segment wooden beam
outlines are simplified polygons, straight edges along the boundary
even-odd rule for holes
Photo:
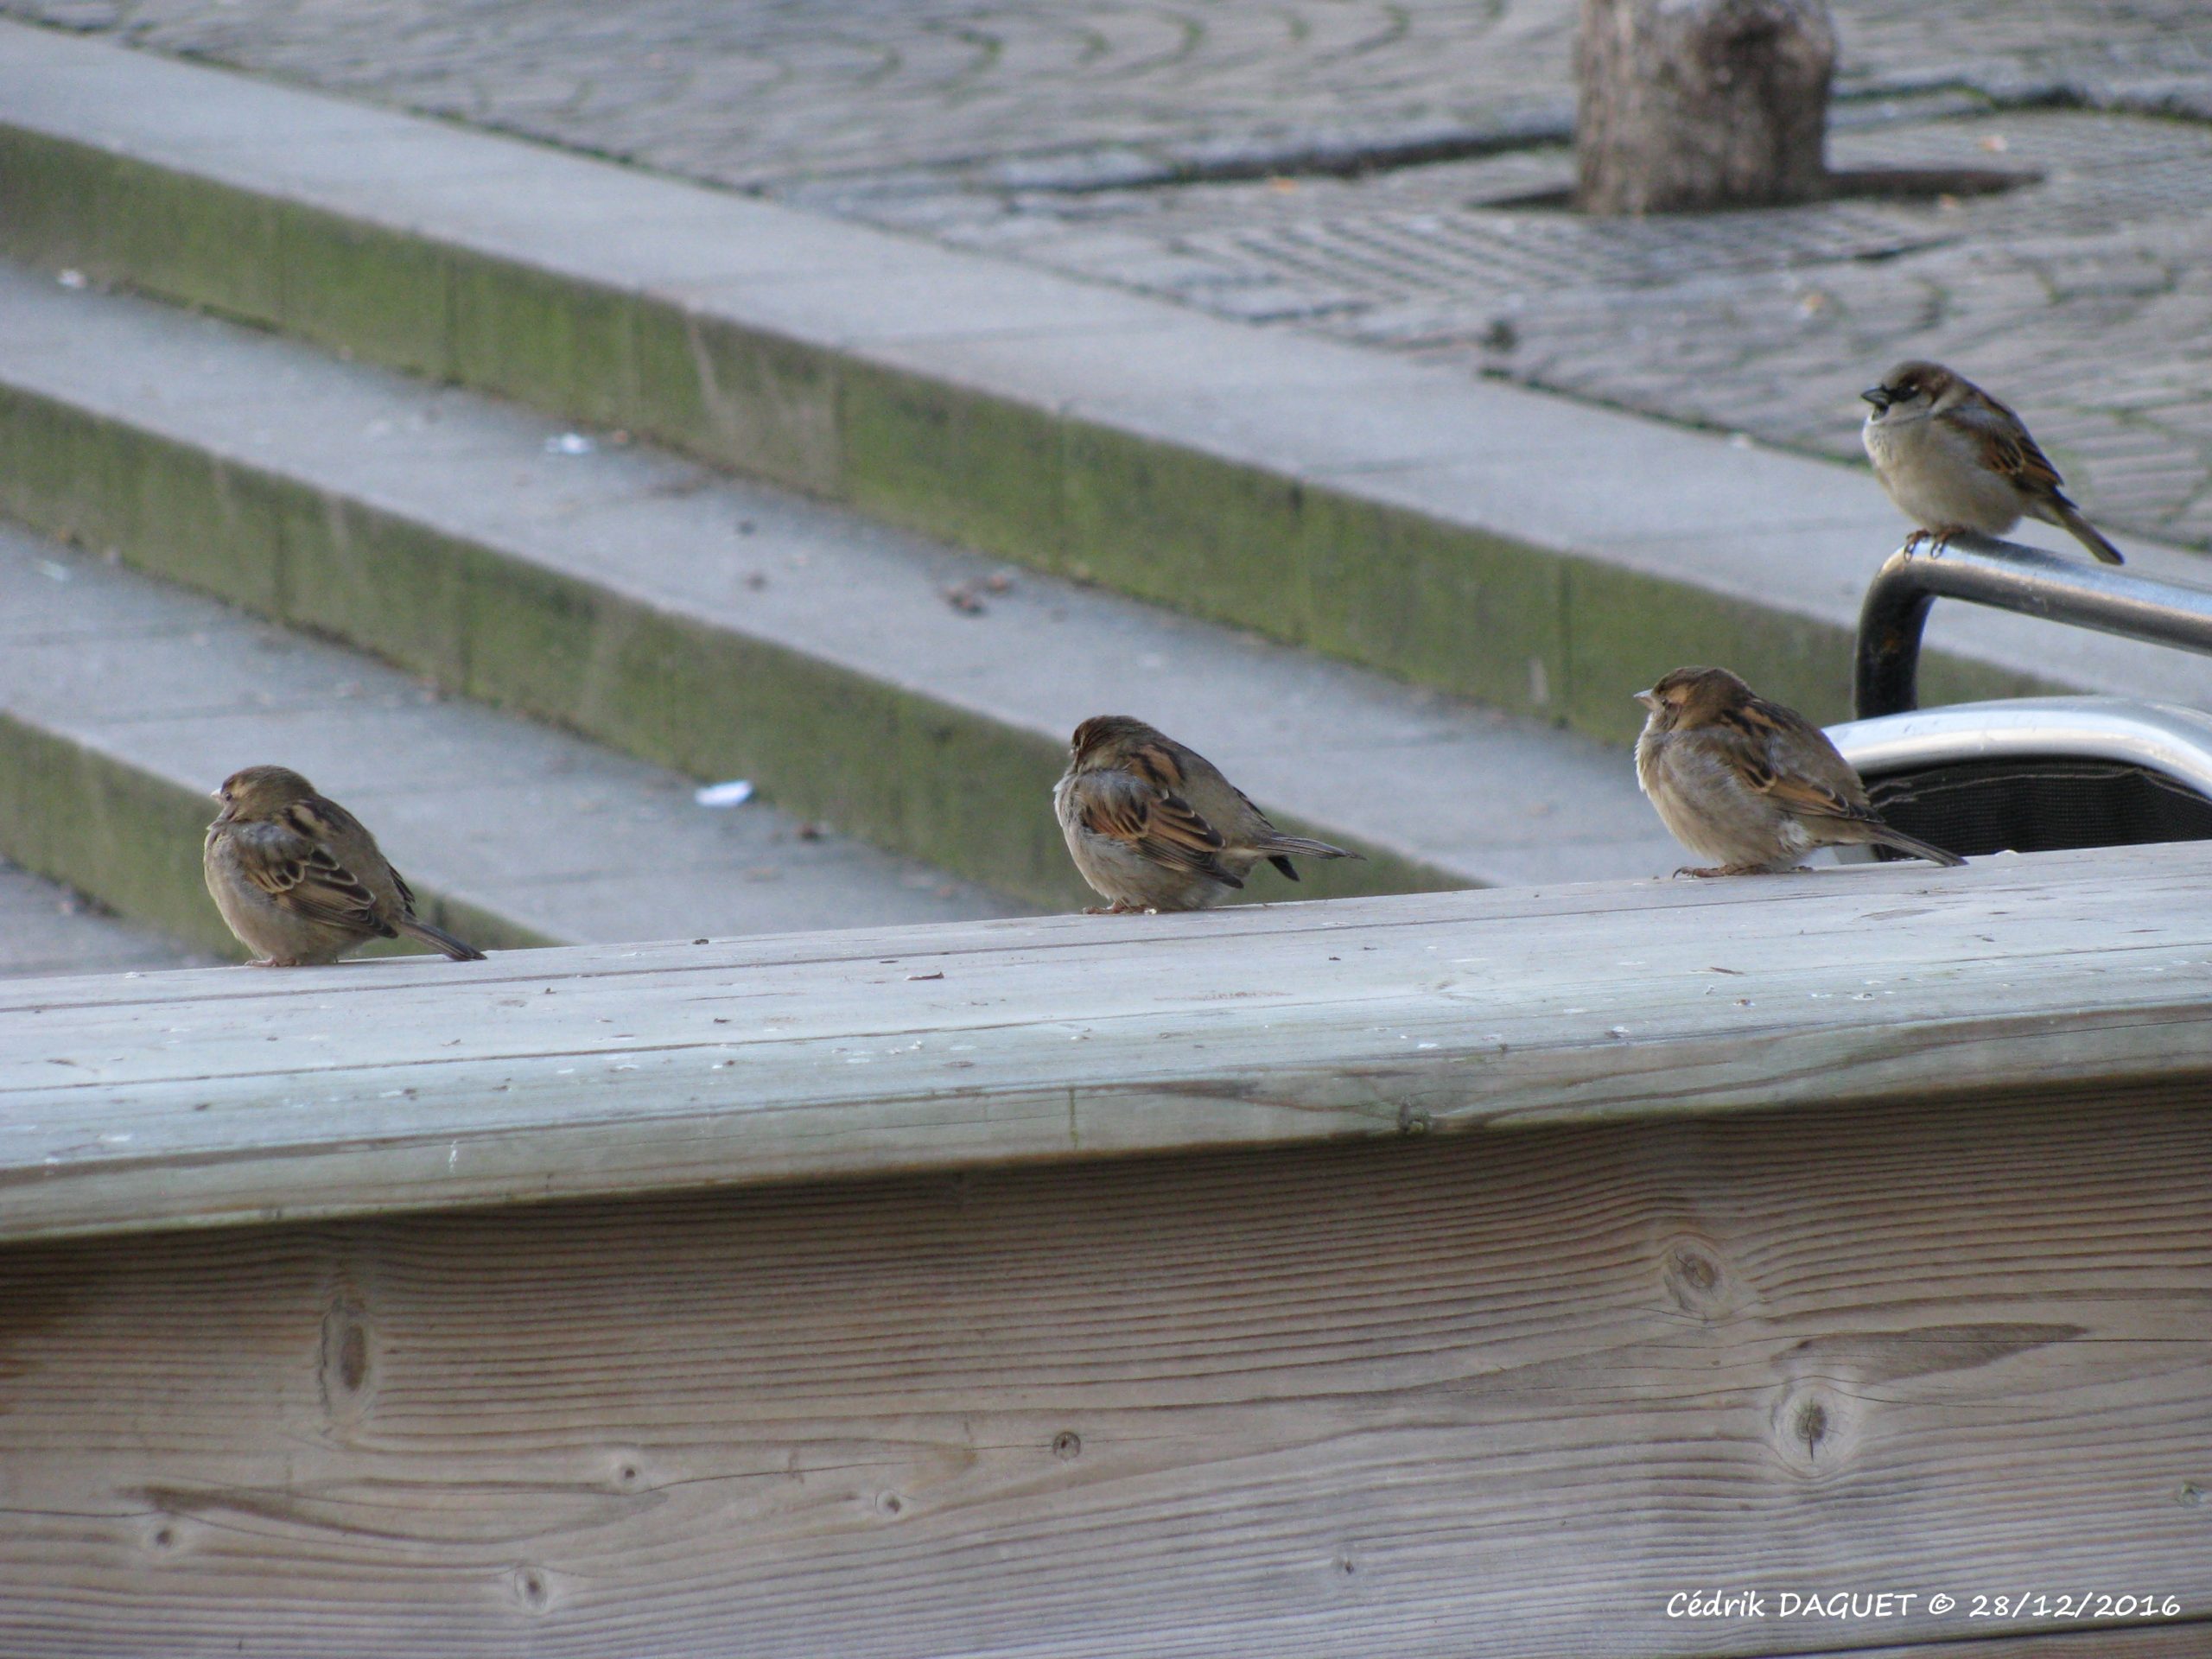
[[[674,1197],[10,1246],[0,1268],[0,1654],[158,1659],[240,1651],[302,1659],[528,1655],[538,1659],[913,1659],[1202,1654],[1287,1659],[1541,1659],[1826,1652],[2050,1628],[2034,1619],[1930,1616],[1929,1594],[2171,1593],[2195,1624],[2072,1652],[2196,1654],[2212,1608],[2212,1119],[2196,1094],[2074,1090],[2023,1103],[1771,1111],[755,1188]],[[1781,1618],[1772,1592],[1918,1591],[1910,1618]],[[1676,1592],[1767,1590],[1761,1618],[1669,1618]]]
[[[2006,1637],[1967,1637],[1956,1641],[1939,1641],[1891,1646],[1825,1649],[1815,1654],[1794,1653],[1789,1659],[2202,1659],[2212,1648],[2212,1630],[2202,1619],[2178,1619],[2152,1626],[2075,1625],[2069,1620],[2048,1620],[2039,1632]]]
[[[2212,1076],[2212,845],[1988,859],[1961,871],[1903,864],[1707,883],[1665,881],[1351,900],[1157,918],[1059,918],[924,929],[513,953],[467,966],[423,959],[299,970],[232,969],[0,985],[0,1240],[342,1215],[1118,1154],[1491,1126],[1659,1117],[1783,1104],[1835,1109],[1895,1097]]]

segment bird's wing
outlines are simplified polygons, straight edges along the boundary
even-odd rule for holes
[[[1821,730],[1785,707],[1755,698],[1728,718],[1746,740],[1732,749],[1743,782],[1795,817],[1876,822],[1858,775]]]
[[[2056,493],[2063,482],[2060,474],[2011,410],[1992,399],[1985,408],[1968,403],[1952,411],[1951,418],[1958,420],[1974,434],[1990,467],[2034,493]]]
[[[380,916],[377,899],[371,888],[337,859],[324,842],[289,820],[233,825],[232,838],[241,873],[279,906],[315,921],[391,937],[392,926]]]
[[[1209,822],[1179,795],[1122,769],[1111,767],[1077,774],[1071,787],[1078,822],[1091,834],[1123,842],[1141,856],[1165,867],[1203,874],[1234,885],[1242,885],[1218,861],[1224,837]]]
[[[1874,822],[1871,810],[1855,805],[1831,785],[1801,772],[1769,772],[1761,791],[1795,817]]]

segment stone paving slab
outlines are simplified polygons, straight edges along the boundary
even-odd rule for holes
[[[2042,175],[2020,190],[1948,200],[1850,201],[1694,221],[1599,222],[1511,202],[1567,185],[1572,157],[1561,148],[1411,169],[1374,179],[1232,182],[1004,202],[974,194],[908,194],[873,215],[961,245],[1162,293],[1221,315],[1305,327],[1437,362],[1859,462],[1859,389],[1889,364],[1917,355],[1955,363],[2022,409],[2085,507],[2101,520],[2203,547],[2212,543],[2212,125],[2063,111],[2008,111],[1843,131],[1830,146],[1837,166],[1993,168]]]
[[[584,729],[638,733],[640,704],[668,702],[669,742],[694,754],[740,754],[771,798],[816,808],[842,797],[887,840],[944,848],[944,864],[1001,873],[1001,888],[1081,899],[1045,800],[1073,726],[1090,714],[1131,709],[1194,743],[1283,819],[1370,851],[1371,861],[1309,871],[1305,895],[1339,884],[1484,885],[1591,878],[1670,868],[1671,846],[1637,791],[1624,752],[1066,582],[1020,571],[765,486],[731,481],[645,446],[606,442],[564,454],[561,426],[512,407],[331,357],[299,343],[123,296],[79,292],[0,267],[0,391],[42,400],[12,431],[50,429],[66,410],[223,464],[300,491],[318,521],[365,504],[385,525],[366,600],[333,575],[352,546],[293,530],[276,575],[240,575],[252,537],[226,530],[221,558],[183,547],[196,511],[172,505],[156,534],[118,530],[132,561],[215,584],[439,674],[448,647],[433,637],[452,613],[468,618],[457,683],[476,694],[537,708]],[[731,641],[694,712],[625,645],[637,614],[673,620],[696,639]],[[195,707],[193,663],[150,664],[126,686],[67,669],[68,702],[96,718],[140,693]],[[99,545],[99,499],[32,492],[36,467],[0,443],[0,497]],[[524,779],[540,768],[537,737],[505,757],[412,745],[425,772]],[[382,717],[347,702],[348,745],[401,745],[408,713]],[[278,694],[255,729],[335,732],[321,693],[302,716]],[[493,849],[460,847],[443,855],[474,892],[505,880]],[[440,585],[450,566],[486,569],[497,600],[471,601]],[[884,732],[874,708],[884,697],[914,701],[919,730]],[[592,867],[539,856],[531,872],[582,877]],[[870,800],[904,794],[905,810],[866,819]]]
[[[194,950],[164,936],[118,918],[96,902],[67,887],[43,880],[0,858],[0,979],[86,974],[121,974],[216,965],[220,957]]]
[[[414,365],[394,329],[433,350],[432,370],[569,411],[619,416],[703,453],[941,534],[1611,737],[1634,729],[1629,690],[1685,659],[1720,658],[1821,719],[1841,717],[1859,590],[1901,527],[1866,474],[1483,381],[1399,355],[1221,321],[1136,296],[505,141],[41,32],[0,25],[0,99],[21,146],[16,238],[35,253],[78,251],[114,273]],[[1953,699],[2049,688],[2173,696],[2196,670],[2167,654],[1989,614],[1939,612],[1929,693]],[[409,306],[371,317],[315,303],[329,284],[366,269],[406,289]],[[17,333],[21,362],[54,364],[70,350],[61,318]],[[2191,573],[2193,558],[2138,541],[2130,550],[2151,575]],[[391,465],[421,486],[444,462],[393,448]],[[183,254],[141,233],[149,217],[188,229]],[[92,211],[79,219],[56,181],[74,168]],[[420,166],[367,165],[380,149]],[[957,864],[958,843],[924,849]]]
[[[199,880],[200,834],[213,810],[206,794],[232,769],[264,761],[291,765],[363,816],[425,903],[465,936],[493,945],[760,933],[1014,915],[1025,908],[984,889],[817,829],[758,800],[731,810],[698,807],[690,781],[511,715],[445,698],[412,677],[340,647],[301,637],[106,562],[12,530],[0,530],[0,852],[84,889],[202,952],[235,953]]]
[[[751,189],[954,169],[991,173],[1007,182],[1096,185],[1192,166],[1279,172],[1347,151],[1564,134],[1573,114],[1569,56],[1577,0],[1303,0],[1258,9],[1235,0],[761,0],[715,6],[692,0],[627,0],[617,14],[592,0],[4,0],[7,12],[174,54],[234,65]],[[2212,34],[2196,0],[1833,0],[1840,41],[1840,93],[1860,102],[1958,87],[1986,99],[2212,116]]]
[[[1572,0],[1312,0],[1258,10],[1223,1],[1051,0],[1014,7],[937,0],[706,5],[690,0],[625,4],[617,22],[589,0],[308,5],[285,0],[7,0],[15,13],[510,130],[1173,298],[1221,315],[1329,333],[1609,404],[1856,461],[1854,391],[1884,365],[1912,354],[1954,359],[2023,407],[2094,514],[2120,527],[2212,547],[2211,132],[2173,122],[2212,122],[2212,10],[2196,0],[1839,0],[1838,163],[2031,168],[2044,181],[2012,194],[1938,204],[1833,203],[1777,213],[1598,226],[1485,203],[1560,182],[1571,113]]]

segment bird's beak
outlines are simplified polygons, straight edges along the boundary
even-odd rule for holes
[[[1658,707],[1658,701],[1653,690],[1649,688],[1633,694],[1634,699],[1649,709],[1656,712]]]
[[[1863,391],[1859,395],[1878,412],[1885,412],[1893,401],[1891,395],[1885,387],[1877,386]]]

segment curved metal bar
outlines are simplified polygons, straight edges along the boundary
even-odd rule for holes
[[[2057,757],[2104,760],[2158,772],[2212,800],[2212,713],[2183,706],[2108,696],[2062,696],[1966,703],[1840,723],[1826,728],[1838,749],[1870,785],[1894,773],[1912,773],[1965,761]]]
[[[1940,554],[1900,550],[1890,556],[1875,577],[1863,601],[1856,651],[1853,707],[1861,719],[1909,711],[1916,707],[1916,672],[1925,622],[1936,598],[1949,598],[2212,655],[2212,592],[2164,582],[2018,543],[1961,533]]]

